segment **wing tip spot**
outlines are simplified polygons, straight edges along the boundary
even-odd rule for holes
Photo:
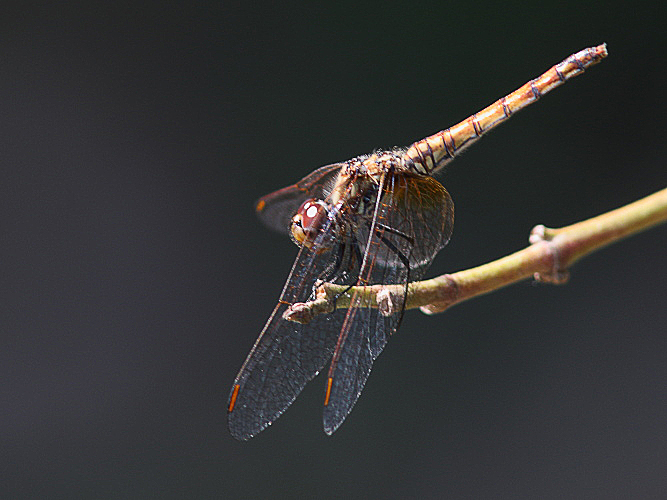
[[[327,384],[324,406],[328,406],[331,393],[331,391],[333,379],[332,377],[328,377]]]
[[[266,204],[264,200],[262,199],[260,199],[257,203],[255,208],[257,212],[262,212],[264,209]]]
[[[228,412],[230,413],[233,411],[240,388],[240,384],[236,384],[234,387],[230,400],[228,407]]]

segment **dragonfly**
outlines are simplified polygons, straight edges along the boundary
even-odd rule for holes
[[[330,435],[342,424],[360,396],[375,361],[402,321],[410,283],[422,279],[426,270],[451,237],[454,219],[454,204],[447,190],[433,176],[472,143],[515,113],[607,56],[606,43],[577,52],[513,92],[457,124],[403,148],[383,150],[319,168],[298,182],[260,198],[255,207],[259,217],[270,228],[288,232],[299,249],[279,300],[235,379],[228,400],[228,424],[231,434],[239,440],[248,440],[273,423],[293,402],[305,386],[329,363],[324,396],[323,423],[325,432]],[[332,311],[306,318],[298,317],[299,306],[314,300],[321,283],[340,285],[351,296],[346,308],[335,308],[335,298]],[[381,308],[362,290],[373,285],[393,285],[403,292],[393,307]]]

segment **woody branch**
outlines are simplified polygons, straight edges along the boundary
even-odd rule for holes
[[[439,313],[458,303],[531,277],[543,282],[557,284],[566,283],[571,265],[585,256],[622,239],[667,221],[667,187],[640,200],[596,217],[561,228],[553,229],[538,224],[531,232],[529,246],[510,255],[477,267],[410,284],[407,296],[406,309],[420,308],[425,314]],[[310,302],[295,304],[285,313],[286,319],[306,323],[317,314],[333,311],[334,303],[336,309],[349,307],[353,296],[365,304],[378,308],[385,314],[389,315],[400,310],[404,287],[396,285],[387,286],[375,285],[364,287],[354,287],[348,290],[343,286],[324,283],[319,287],[316,299]]]

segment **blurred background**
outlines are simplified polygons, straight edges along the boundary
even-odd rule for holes
[[[663,498],[667,487],[667,265],[667,227],[659,227],[596,253],[574,267],[570,283],[559,287],[521,283],[431,317],[412,311],[376,363],[359,403],[333,438],[321,432],[323,378],[313,381],[281,419],[248,443],[235,442],[226,429],[226,402],[232,382],[275,303],[297,250],[286,236],[269,232],[255,218],[252,205],[259,196],[294,182],[317,167],[382,148],[408,144],[464,119],[582,48],[608,42],[609,59],[561,87],[480,141],[439,177],[456,202],[456,222],[452,241],[436,260],[428,276],[465,269],[523,248],[533,225],[562,226],[605,212],[663,188],[667,181],[667,106],[664,95],[667,8],[659,2],[423,2],[234,3],[222,2],[3,4],[0,25],[0,160],[0,495],[4,498]]]

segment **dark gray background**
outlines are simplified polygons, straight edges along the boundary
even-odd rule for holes
[[[666,186],[665,9],[656,2],[570,2],[376,2],[281,3],[243,6],[227,3],[75,4],[43,6],[28,2],[0,9],[0,467],[3,498],[237,498],[241,497],[380,498],[659,498],[667,492],[667,372],[665,228],[660,227],[599,252],[575,266],[570,284],[559,288],[522,283],[431,317],[411,311],[379,360],[354,411],[333,438],[321,432],[322,379],[315,380],[276,424],[249,443],[235,442],[227,432],[225,407],[230,385],[275,302],[297,250],[287,237],[267,232],[254,217],[253,200],[324,165],[383,147],[406,144],[464,119],[576,51],[606,41],[610,57],[512,119],[452,164],[442,180],[456,201],[456,222],[452,242],[437,258],[429,276],[474,266],[523,247],[533,224],[561,226],[607,211]]]

